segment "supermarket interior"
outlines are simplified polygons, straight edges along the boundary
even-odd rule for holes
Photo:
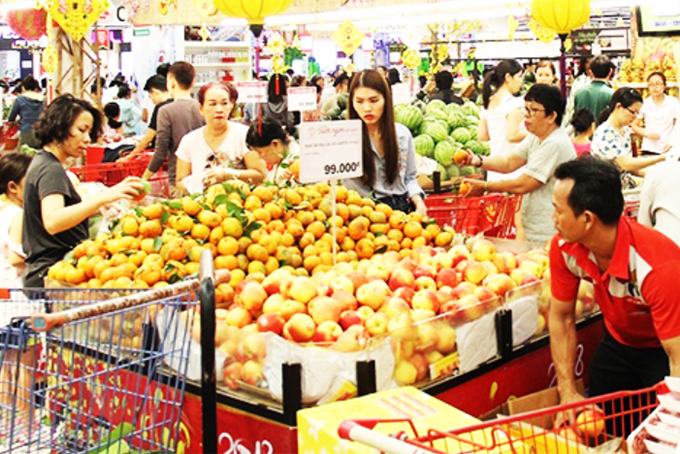
[[[0,0],[0,453],[424,454],[429,453],[680,453],[680,291],[672,284],[680,275],[680,0],[335,0]]]

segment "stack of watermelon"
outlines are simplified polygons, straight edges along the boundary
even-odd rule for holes
[[[478,142],[477,137],[477,126],[479,122],[479,108],[473,103],[467,102],[462,106],[451,104],[447,105],[438,99],[426,104],[419,100],[409,106],[401,104],[395,106],[395,117],[396,121],[408,127],[412,131],[417,154],[437,160],[442,181],[448,179],[459,176],[466,176],[476,173],[476,169],[469,167],[458,167],[452,160],[453,156],[458,149],[464,148],[480,155],[489,155],[489,142]]]
[[[336,99],[337,107],[330,108],[326,114],[329,120],[346,120],[348,117],[347,106],[348,108],[348,94],[344,93],[338,95]]]

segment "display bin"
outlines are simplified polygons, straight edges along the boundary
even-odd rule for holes
[[[385,420],[375,419],[349,420],[342,423],[339,428],[340,436],[380,450],[387,454],[416,453],[420,454],[527,453],[560,453],[569,454],[599,452],[615,453],[622,448],[623,438],[632,433],[658,405],[656,396],[667,392],[666,386],[662,383],[654,387],[635,391],[619,392],[562,405],[498,419],[467,427],[450,430],[443,430],[432,427],[419,431],[410,419]],[[392,435],[386,435],[374,430],[377,426],[390,424]],[[650,447],[646,438],[647,449],[627,452],[663,452]],[[563,424],[565,417],[569,422]],[[664,447],[661,443],[652,443]],[[669,452],[675,452],[673,447]]]
[[[88,164],[70,168],[70,169],[82,182],[100,182],[107,186],[112,186],[119,183],[129,176],[141,177],[148,166],[149,160],[143,156],[127,162],[116,162],[110,163]]]
[[[471,235],[482,233],[487,236],[506,238],[512,234],[514,227],[514,217],[521,205],[521,195],[508,195],[496,193],[477,197],[467,197],[459,195],[447,194],[430,195],[425,200],[429,216],[436,220],[440,226],[449,225],[458,233],[465,233]]]

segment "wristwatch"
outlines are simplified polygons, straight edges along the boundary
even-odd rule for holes
[[[475,167],[482,167],[483,165],[483,156],[481,155],[477,155],[478,160],[479,158],[479,164]]]

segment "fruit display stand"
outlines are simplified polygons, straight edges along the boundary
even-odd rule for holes
[[[232,182],[209,188],[205,195],[153,203],[124,213],[112,231],[76,246],[72,254],[49,269],[50,278],[89,288],[142,288],[166,285],[196,272],[196,259],[206,248],[215,254],[214,266],[232,270],[232,280],[215,287],[216,308],[196,314],[202,326],[194,325],[195,358],[190,361],[188,392],[182,418],[187,452],[202,452],[202,432],[217,435],[220,453],[237,450],[237,445],[252,452],[296,452],[296,412],[301,409],[411,384],[476,417],[510,398],[548,387],[552,379],[544,316],[550,297],[547,253],[528,243],[452,235],[452,231],[415,214],[404,215],[338,186],[337,217],[333,215],[330,189],[326,185],[286,188],[263,186],[252,188]],[[579,322],[579,376],[602,333],[586,288],[580,298],[585,319]],[[208,373],[217,385],[216,396],[205,398],[208,388],[195,385]],[[209,422],[208,404],[218,405],[216,425]],[[337,236],[337,265],[332,262],[333,234]],[[215,366],[205,371],[200,370],[207,357]]]

